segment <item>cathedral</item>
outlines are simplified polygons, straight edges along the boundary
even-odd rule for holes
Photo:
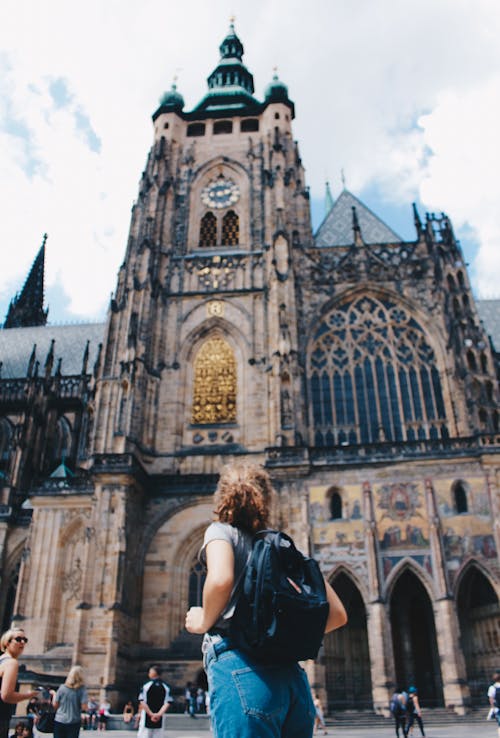
[[[338,196],[315,234],[311,226],[309,193],[293,128],[295,109],[286,85],[275,75],[260,101],[255,95],[253,77],[243,62],[243,44],[231,24],[203,99],[189,112],[174,84],[153,114],[153,139],[132,211],[128,241],[105,323],[50,326],[44,306],[44,240],[22,290],[12,299],[0,336],[0,615],[4,629],[13,623],[27,630],[24,680],[59,683],[72,664],[82,664],[90,692],[110,700],[115,710],[136,693],[150,662],[160,662],[176,696],[188,681],[204,684],[199,638],[183,630],[187,607],[199,603],[204,574],[197,557],[205,529],[212,518],[212,496],[221,466],[238,457],[264,464],[274,482],[273,526],[287,530],[302,550],[315,556],[346,607],[349,625],[326,636],[317,661],[305,663],[311,684],[331,711],[356,708],[384,712],[395,686],[417,685],[422,704],[464,712],[483,701],[492,671],[500,665],[500,549],[499,302],[475,300],[460,245],[446,214],[414,214],[415,239],[404,241],[347,188]]]

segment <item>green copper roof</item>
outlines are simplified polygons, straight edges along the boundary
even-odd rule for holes
[[[184,100],[181,94],[177,91],[177,87],[175,83],[173,83],[171,89],[171,90],[165,92],[160,99],[160,106],[163,108],[169,108],[172,110],[182,110],[184,106]]]
[[[286,85],[279,79],[277,74],[275,73],[271,82],[266,88],[265,93],[265,98],[266,102],[289,102],[288,93],[288,89]]]
[[[208,92],[193,111],[207,111],[229,108],[233,110],[244,109],[249,106],[254,106],[260,104],[253,96],[254,88],[253,77],[242,61],[244,50],[243,45],[235,32],[233,23],[231,23],[229,32],[219,47],[221,57],[218,64],[208,78]]]

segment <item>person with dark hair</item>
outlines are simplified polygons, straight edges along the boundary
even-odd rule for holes
[[[0,658],[0,738],[8,738],[10,720],[15,711],[15,706],[20,702],[38,696],[38,691],[19,692],[17,680],[19,667],[18,662],[19,656],[23,654],[25,645],[29,642],[22,628],[12,628],[3,633],[0,639],[0,650],[2,654]]]
[[[139,695],[139,708],[140,712],[139,729],[138,734],[139,738],[161,738],[163,727],[163,717],[169,708],[172,701],[169,686],[161,680],[161,675],[162,671],[160,666],[155,664],[150,666],[148,673],[148,680],[143,686]]]
[[[406,735],[413,735],[413,725],[416,719],[420,729],[421,736],[425,736],[424,728],[421,713],[421,709],[418,697],[418,691],[415,686],[410,686],[408,690],[407,713],[408,717],[406,729]]]
[[[200,556],[207,569],[201,607],[191,607],[186,616],[186,629],[192,633],[205,634],[203,644],[204,662],[209,682],[210,712],[217,738],[309,738],[313,735],[315,710],[306,674],[298,663],[263,663],[255,659],[252,654],[235,647],[230,638],[230,625],[238,593],[238,584],[244,573],[254,535],[268,526],[274,492],[269,475],[261,466],[244,462],[227,465],[222,470],[214,497],[216,521],[207,528]],[[325,581],[326,593],[329,609],[325,633],[335,629],[347,623],[346,612],[339,598],[329,584]]]

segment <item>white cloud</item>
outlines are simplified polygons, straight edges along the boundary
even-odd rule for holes
[[[0,67],[5,67],[0,84],[0,196],[2,224],[0,295],[4,303],[22,283],[45,230],[50,234],[47,249],[47,284],[60,284],[69,297],[72,313],[91,317],[103,313],[125,250],[130,210],[152,138],[150,115],[179,67],[179,87],[190,110],[206,91],[206,77],[218,61],[218,46],[227,29],[230,12],[236,13],[236,28],[245,46],[245,62],[254,75],[259,99],[276,63],[296,105],[295,131],[313,194],[321,197],[328,176],[336,193],[340,186],[340,170],[344,167],[348,187],[356,193],[377,180],[390,203],[407,203],[419,197],[427,207],[447,211],[459,232],[467,226],[480,239],[480,250],[472,272],[478,291],[490,294],[500,282],[500,233],[495,207],[499,199],[498,158],[500,55],[500,6],[496,0],[476,0],[473,6],[466,0],[311,0],[305,6],[302,0],[254,0],[251,6],[243,0],[166,4],[161,0],[145,0],[139,4],[126,0],[91,0],[83,5],[70,0],[3,0],[0,10]],[[57,80],[66,93],[63,104],[57,106],[49,90]],[[12,131],[12,122],[18,122],[18,136]]]

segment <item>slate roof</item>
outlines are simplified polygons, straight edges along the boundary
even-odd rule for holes
[[[483,322],[486,331],[491,338],[497,352],[500,352],[500,299],[485,299],[481,300],[477,300],[476,303],[480,318]]]
[[[365,205],[349,191],[344,189],[319,227],[315,237],[315,246],[320,247],[345,246],[352,245],[354,241],[353,230],[353,220],[352,207],[355,207],[363,241],[367,244],[392,243],[400,243],[403,239],[399,236],[381,220]]]
[[[33,345],[36,344],[36,358],[40,363],[40,374],[42,370],[53,338],[54,342],[54,372],[57,367],[59,358],[62,357],[61,372],[63,376],[81,374],[83,358],[87,342],[89,341],[89,353],[87,371],[91,372],[97,357],[99,343],[103,342],[105,323],[93,323],[83,324],[4,329],[0,329],[0,363],[2,361],[1,378],[21,378],[26,376],[29,360],[33,350]]]

